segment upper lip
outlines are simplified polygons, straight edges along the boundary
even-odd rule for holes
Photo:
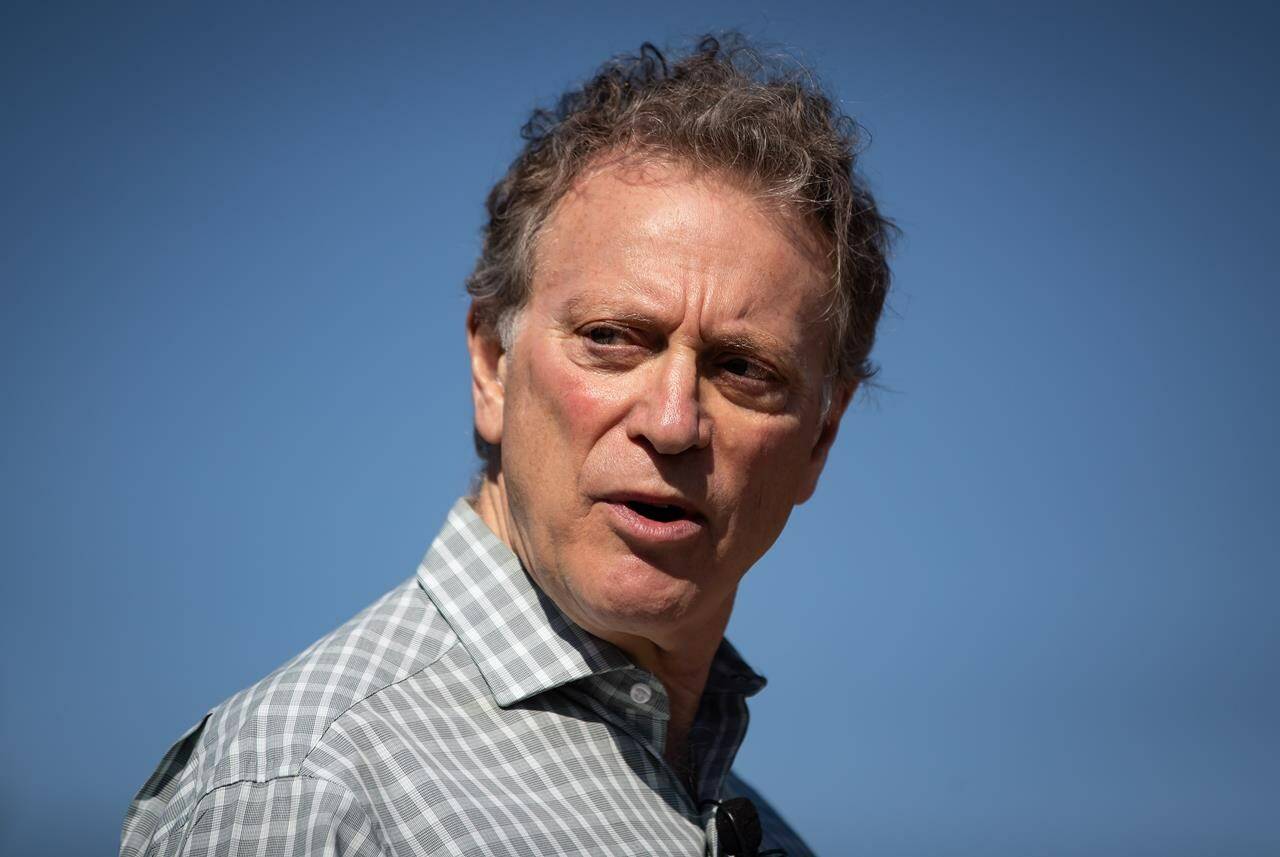
[[[699,506],[686,498],[677,494],[658,491],[647,491],[625,490],[623,491],[609,492],[599,495],[598,499],[607,502],[623,504],[633,502],[659,506],[675,506],[691,517],[706,518],[705,514]]]

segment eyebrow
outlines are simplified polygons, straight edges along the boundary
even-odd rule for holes
[[[613,303],[606,297],[576,295],[565,300],[563,307],[563,314],[575,319],[584,315],[603,315],[616,320],[653,325],[661,324],[661,317],[656,313],[633,309],[626,309]]]

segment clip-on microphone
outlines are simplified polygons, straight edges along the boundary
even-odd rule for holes
[[[762,830],[757,810],[749,799],[742,797],[736,797],[721,802],[716,810],[715,819],[717,837],[722,857],[758,857],[762,836]]]

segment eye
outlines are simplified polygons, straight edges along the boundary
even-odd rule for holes
[[[612,323],[595,322],[582,326],[577,332],[578,353],[585,363],[600,368],[621,369],[633,367],[649,353],[648,344],[643,333],[629,327]]]
[[[617,328],[605,325],[596,325],[585,330],[584,335],[593,343],[599,345],[612,345],[621,343],[624,337],[623,332]]]
[[[734,355],[730,355],[723,360],[720,365],[723,370],[729,374],[741,378],[756,381],[767,381],[773,379],[773,373],[763,366],[745,357]]]

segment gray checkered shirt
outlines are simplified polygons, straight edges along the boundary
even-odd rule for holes
[[[745,700],[765,684],[725,641],[717,653],[691,735],[692,782],[683,782],[662,757],[669,702],[660,681],[632,664],[618,649],[582,631],[531,583],[517,559],[464,501],[457,502],[414,577],[258,683],[220,704],[172,747],[133,801],[125,820],[120,855],[137,855],[361,855],[716,855],[715,802],[737,795],[750,797],[760,810],[766,848],[783,848],[790,857],[811,853],[773,810],[729,770],[749,720]]]

